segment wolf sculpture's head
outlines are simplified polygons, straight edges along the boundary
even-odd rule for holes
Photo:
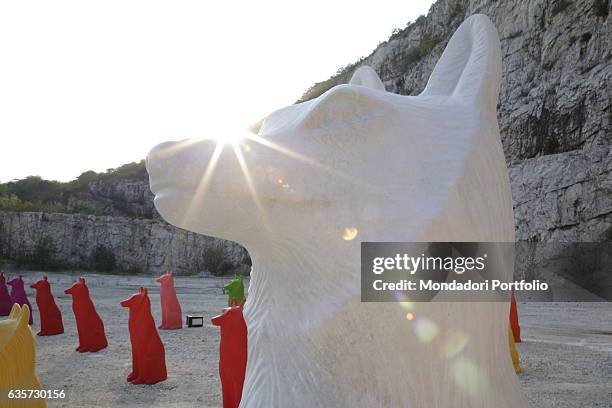
[[[83,277],[80,277],[77,282],[73,283],[73,285],[64,291],[65,294],[69,294],[74,298],[82,298],[86,297],[89,298],[89,290]]]
[[[27,305],[21,306],[15,302],[12,307],[9,315],[7,319],[0,321],[0,352],[5,351],[5,347],[9,344],[17,334],[19,336],[21,332],[25,333],[25,337],[32,336],[32,333],[28,325],[30,310]]]
[[[244,304],[246,300],[244,298],[239,305],[236,301],[232,301],[229,306],[230,307],[223,308],[221,314],[216,316],[211,319],[211,323],[215,326],[222,326],[226,324],[232,325],[243,320],[243,310]]]
[[[35,372],[35,341],[34,336],[28,324],[30,315],[30,308],[26,305],[21,306],[15,303],[12,307],[11,311],[7,319],[0,321],[0,383],[5,388],[41,389],[41,384]],[[44,406],[43,402],[38,400],[31,402],[32,406]]]
[[[417,96],[402,96],[385,92],[381,81],[368,66],[357,70],[350,84],[336,86],[315,99],[281,109],[267,116],[256,137],[220,149],[214,140],[169,142],[158,145],[149,154],[146,162],[156,207],[167,221],[182,228],[239,242],[253,253],[258,246],[267,247],[270,240],[317,238],[313,245],[327,248],[346,245],[342,238],[357,233],[357,241],[388,239],[402,240],[421,238],[444,213],[463,179],[476,164],[484,182],[503,180],[501,187],[485,192],[495,195],[491,198],[483,197],[483,209],[493,199],[508,207],[507,179],[495,115],[500,76],[500,54],[495,30],[484,16],[474,16],[457,32],[434,71],[423,93]]]
[[[145,311],[150,311],[150,301],[148,295],[148,291],[145,287],[140,287],[138,292],[132,295],[127,299],[120,302],[120,305],[134,311],[142,310],[144,308]]]
[[[48,282],[48,278],[45,274],[42,279],[40,279],[30,286],[32,288],[36,289],[37,295],[40,293],[50,293],[50,283]]]
[[[24,285],[23,276],[19,276],[15,278],[14,278],[7,282],[7,284],[11,286],[13,291],[20,292],[24,291]]]
[[[155,279],[156,282],[163,286],[173,286],[173,272],[169,271]]]
[[[170,223],[192,231],[237,241],[250,251],[253,267],[245,313],[249,336],[249,362],[241,407],[270,406],[519,406],[523,405],[507,352],[507,304],[422,304],[414,327],[408,326],[399,306],[391,304],[364,304],[359,302],[360,241],[514,241],[511,194],[497,123],[496,109],[500,83],[500,46],[495,28],[486,16],[476,15],[467,19],[452,37],[420,96],[403,96],[387,92],[375,72],[369,67],[358,68],[349,84],[336,86],[313,100],[279,109],[266,117],[255,136],[223,148],[212,140],[167,142],[150,151],[146,163],[157,210]],[[463,347],[467,363],[452,363],[420,335],[434,324],[437,342],[451,341],[458,330],[469,339],[470,351]],[[467,386],[462,372],[472,370],[478,373]],[[486,391],[475,400],[469,393]],[[508,279],[511,268],[502,272]],[[487,377],[485,389],[480,376]]]

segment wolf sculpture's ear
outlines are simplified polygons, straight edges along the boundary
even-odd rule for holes
[[[20,312],[21,308],[19,304],[15,303],[14,303],[9,314],[9,319],[15,319],[16,317]]]
[[[428,96],[450,96],[463,99],[468,103],[484,104],[488,106],[496,107],[500,88],[501,66],[501,53],[500,44],[496,28],[487,16],[480,14],[474,14],[464,21],[451,38],[433,71],[424,90],[421,95]]]
[[[142,289],[142,293],[145,295],[149,294],[148,293],[148,292],[147,288],[143,288],[145,287],[141,288]]]
[[[247,129],[250,133],[257,135],[262,126],[265,119],[265,116],[258,121],[248,126]]]
[[[46,281],[48,281],[48,277],[45,275],[44,274],[43,279]]]
[[[85,283],[85,279],[83,277],[79,277],[79,282],[81,283]]]
[[[19,316],[19,320],[18,327],[28,327],[29,320],[30,314],[30,309],[27,304],[23,304],[21,308],[21,315]]]
[[[246,301],[246,298],[243,298],[239,306],[241,308],[243,308]]]
[[[354,85],[358,85],[377,90],[385,91],[384,85],[379,77],[375,71],[369,66],[365,65],[358,68],[353,74],[348,84]]]

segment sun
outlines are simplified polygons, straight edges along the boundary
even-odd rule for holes
[[[234,131],[226,131],[212,137],[210,138],[223,145],[231,145],[240,143],[244,139],[248,138],[249,134],[247,130],[238,130]]]

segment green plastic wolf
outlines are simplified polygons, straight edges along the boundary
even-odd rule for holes
[[[232,306],[231,305],[234,300],[236,305],[240,305],[245,297],[244,290],[244,285],[243,278],[238,276],[229,281],[228,285],[227,283],[224,288],[228,295],[228,306]]]

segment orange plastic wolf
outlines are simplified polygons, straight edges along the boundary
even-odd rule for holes
[[[172,272],[165,273],[155,280],[160,284],[160,295],[162,319],[159,329],[178,329],[182,328],[182,313],[180,304],[176,294]]]
[[[520,361],[519,355],[515,344],[513,332],[511,326],[508,329],[508,342],[510,354],[514,370],[518,374],[522,372],[523,370],[521,366]]]

